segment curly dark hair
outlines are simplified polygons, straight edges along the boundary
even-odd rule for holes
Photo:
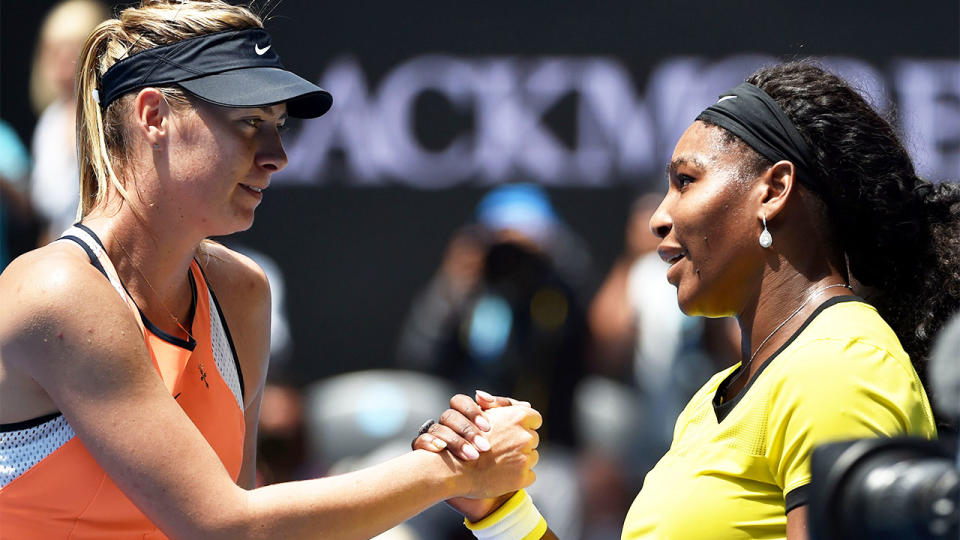
[[[778,103],[809,145],[815,158],[810,174],[816,175],[815,184],[824,187],[817,195],[825,205],[831,231],[846,256],[853,278],[876,291],[868,299],[896,332],[923,380],[932,339],[951,316],[960,310],[960,184],[953,182],[934,183],[917,177],[911,159],[892,126],[846,81],[810,62],[800,60],[759,69],[745,81],[761,88]],[[758,168],[770,163],[754,151]]]

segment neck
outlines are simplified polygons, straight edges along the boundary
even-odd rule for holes
[[[851,294],[850,289],[838,285],[846,285],[847,281],[842,272],[828,264],[820,269],[807,268],[802,272],[781,260],[776,271],[768,268],[755,295],[737,317],[741,330],[741,359],[744,365],[748,365],[751,376],[766,359],[779,349],[815,310],[818,306],[831,297]]]
[[[156,219],[149,215],[144,220],[135,215],[126,204],[114,213],[93,212],[83,220],[100,238],[119,276],[136,302],[151,321],[165,331],[174,335],[182,335],[185,328],[189,328],[189,317],[192,298],[188,275],[191,262],[203,237],[194,237],[174,223]]]

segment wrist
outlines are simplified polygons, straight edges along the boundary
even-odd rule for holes
[[[425,477],[433,481],[432,490],[444,500],[462,495],[469,490],[469,484],[462,468],[457,465],[455,459],[447,452],[436,453],[417,449],[412,453],[425,462],[421,470],[430,471]]]
[[[541,538],[547,530],[546,522],[525,490],[520,490],[498,509],[480,521],[475,523],[465,519],[464,523],[479,540],[529,540]]]
[[[473,523],[478,523],[498,510],[514,496],[517,492],[510,492],[495,498],[487,499],[476,499],[471,501],[472,503],[469,508],[461,506],[457,508],[464,516],[467,520]]]

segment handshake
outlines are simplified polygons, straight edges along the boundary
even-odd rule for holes
[[[538,461],[539,436],[535,431],[542,425],[542,417],[529,403],[503,397],[497,397],[478,390],[474,399],[461,394],[450,399],[451,407],[441,415],[438,422],[431,420],[424,424],[412,445],[413,449],[446,454],[447,465],[458,470],[467,483],[462,490],[463,496],[447,500],[448,504],[467,518],[467,525],[481,538],[500,538],[500,533],[494,536],[482,535],[479,529],[486,525],[502,530],[506,521],[534,524],[541,535],[546,532],[546,524],[522,489],[532,484],[536,478],[533,468]],[[531,529],[520,537],[526,537],[535,531]]]

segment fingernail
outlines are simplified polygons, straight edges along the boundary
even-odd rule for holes
[[[444,450],[447,446],[446,442],[440,439],[435,438],[431,442],[432,445],[439,450]]]
[[[467,444],[462,449],[468,460],[475,460],[479,459],[479,453],[475,447],[471,445]]]
[[[520,401],[519,404],[527,407],[531,407],[531,403],[527,401]]]
[[[486,431],[491,431],[491,425],[487,419],[482,415],[476,417],[475,423],[481,430]]]
[[[494,397],[490,394],[484,391],[480,390],[476,390],[476,395],[481,398],[488,401],[493,401]]]
[[[474,437],[473,441],[477,448],[481,451],[486,451],[490,450],[491,446],[488,440],[480,435]]]

